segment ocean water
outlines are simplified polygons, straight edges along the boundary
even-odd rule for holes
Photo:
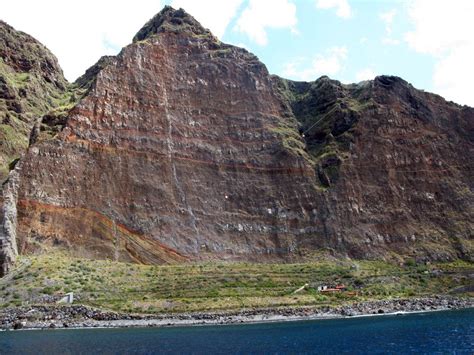
[[[343,353],[358,354],[403,354],[407,353],[426,354],[474,354],[474,309],[387,316],[362,317],[358,318],[241,325],[164,328],[58,330],[0,332],[0,354],[157,354],[161,353],[192,354],[319,354],[339,354]]]

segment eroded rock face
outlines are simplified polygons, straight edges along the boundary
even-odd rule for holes
[[[472,258],[473,200],[471,175],[473,163],[473,109],[448,103],[438,96],[417,91],[399,78],[378,77],[375,81],[346,86],[324,77],[312,83],[296,83],[270,76],[262,63],[246,50],[221,43],[184,11],[167,7],[140,30],[132,43],[115,58],[107,58],[90,72],[88,94],[68,114],[65,127],[56,138],[33,144],[19,166],[17,244],[21,254],[58,246],[80,256],[152,263],[206,259],[223,259],[264,261],[270,259],[301,260],[322,250],[341,256],[364,258],[396,258],[399,254],[429,259]]]
[[[297,83],[280,80],[279,88],[290,101],[295,115],[302,124],[300,131],[304,132],[307,149],[315,164],[321,185],[326,188],[327,204],[338,242],[337,246],[359,258],[387,256],[393,253],[421,258],[444,260],[458,257],[472,259],[473,251],[472,242],[474,226],[474,199],[472,173],[474,162],[474,109],[447,102],[439,96],[419,91],[398,77],[380,76],[373,81],[352,85],[344,85],[324,77],[312,83]]]
[[[9,165],[12,160],[19,157],[27,147],[30,131],[35,122],[62,100],[68,85],[54,55],[45,47],[31,36],[16,30],[4,22],[0,20],[0,182],[4,181],[9,170]]]
[[[220,43],[207,31],[181,31],[182,22],[176,27],[167,20],[163,31],[154,29],[150,36],[127,47],[99,73],[90,92],[71,112],[65,128],[59,138],[33,146],[22,163],[18,202],[19,214],[19,250],[26,252],[49,245],[62,245],[81,255],[105,257],[146,262],[160,262],[201,258],[258,258],[269,255],[293,255],[300,243],[316,244],[323,239],[313,237],[323,230],[316,208],[318,203],[314,170],[302,153],[285,147],[284,140],[287,136],[304,146],[297,132],[297,123],[288,106],[277,97],[266,68],[253,55],[242,49]],[[179,20],[191,22],[196,20],[180,15]]]

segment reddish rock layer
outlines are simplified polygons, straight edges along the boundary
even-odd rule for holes
[[[335,254],[361,258],[393,258],[401,255],[432,259],[472,258],[473,198],[472,192],[473,110],[448,103],[438,96],[419,92],[399,78],[379,77],[375,81],[348,86],[323,78],[313,83],[295,83],[269,76],[263,64],[247,51],[221,43],[183,11],[166,8],[138,33],[133,42],[115,58],[109,58],[95,70],[90,91],[69,114],[65,128],[58,137],[32,146],[15,171],[19,173],[17,230],[19,251],[24,253],[55,247],[65,248],[75,255],[151,263],[220,258],[262,261],[270,259],[300,260],[322,250]]]
[[[287,87],[295,114],[302,123],[307,149],[314,161],[320,182],[325,186],[330,219],[328,223],[337,239],[336,249],[360,258],[397,255],[443,260],[456,258],[473,259],[474,200],[472,172],[474,167],[474,109],[447,102],[439,96],[419,91],[400,78],[383,76],[372,81],[353,85],[344,85],[324,77],[313,83],[290,83]]]
[[[289,255],[301,242],[316,243],[315,232],[323,229],[317,218],[315,192],[317,187],[313,168],[304,158],[285,148],[279,130],[283,124],[296,132],[296,121],[287,107],[273,92],[272,83],[266,69],[255,57],[244,50],[219,43],[210,34],[164,31],[158,35],[130,45],[98,75],[91,91],[70,114],[66,127],[59,138],[33,146],[21,164],[22,182],[19,191],[19,252],[28,252],[49,243],[71,245],[75,248],[97,251],[101,258],[111,254],[112,229],[102,225],[95,230],[95,217],[99,214],[156,244],[146,250],[154,257],[140,258],[146,249],[133,246],[119,251],[119,260],[129,260],[134,253],[141,262],[162,262],[181,254],[191,258],[227,257],[260,259],[260,255]],[[167,257],[160,255],[164,249],[170,251]]]

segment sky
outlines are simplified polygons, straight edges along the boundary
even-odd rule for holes
[[[0,10],[0,18],[17,29],[28,33],[46,45],[57,57],[67,79],[72,82],[103,55],[116,54],[130,42],[136,32],[165,5],[183,8],[224,42],[244,47],[258,56],[271,73],[295,80],[312,81],[323,75],[348,83],[371,79],[382,74],[400,76],[418,88],[439,94],[449,100],[474,107],[474,69],[474,0],[132,0],[85,0],[77,1],[55,0],[33,0],[11,1],[3,0]]]

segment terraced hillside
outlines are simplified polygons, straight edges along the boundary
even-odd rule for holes
[[[11,274],[0,280],[0,304],[4,307],[49,303],[68,292],[74,292],[76,303],[123,312],[148,313],[163,313],[224,310],[306,306],[330,306],[365,300],[395,298],[407,298],[448,294],[459,296],[472,294],[472,264],[463,262],[433,264],[429,265],[418,264],[412,259],[402,266],[376,261],[342,262],[323,258],[319,261],[299,264],[208,263],[196,264],[150,266],[101,260],[76,259],[61,253],[49,255],[22,257]],[[319,285],[335,286],[343,283],[348,290],[340,293],[321,293],[316,290]],[[307,284],[307,288],[295,294],[295,290]]]

